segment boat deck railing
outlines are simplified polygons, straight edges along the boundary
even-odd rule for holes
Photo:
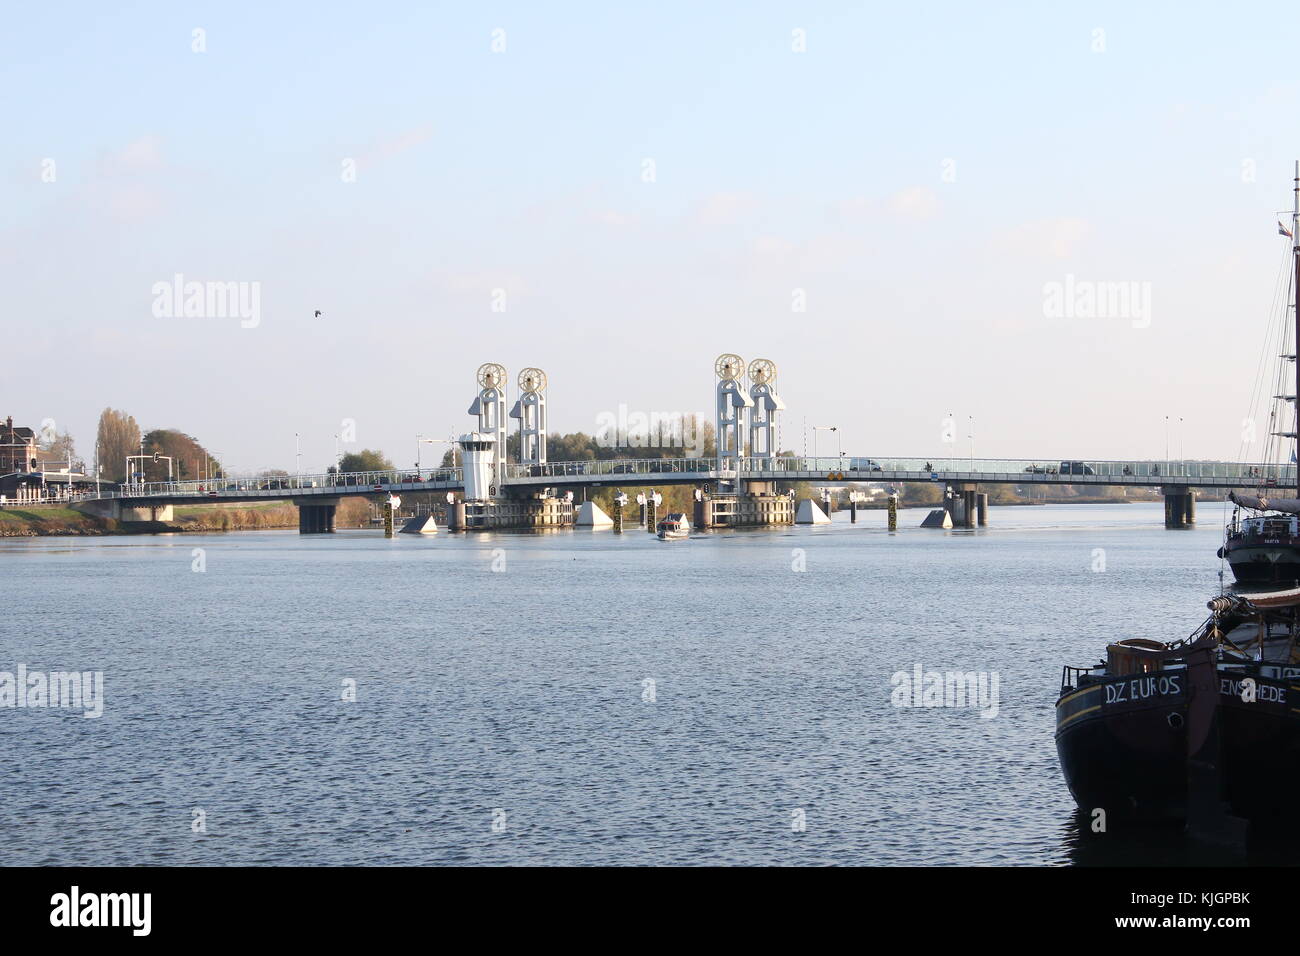
[[[1083,679],[1090,676],[1104,676],[1107,665],[1103,663],[1086,667],[1067,665],[1063,666],[1061,680],[1061,690],[1062,694],[1076,689],[1086,683]]]
[[[1109,665],[1105,662],[1086,667],[1067,665],[1062,668],[1061,695],[1107,677],[1128,677],[1138,673],[1155,673],[1186,668],[1188,663],[1185,657],[1167,657],[1150,661],[1157,666],[1147,670],[1112,674],[1108,673]],[[1220,646],[1216,653],[1216,667],[1226,666],[1247,676],[1277,677],[1279,675],[1263,673],[1265,668],[1284,671],[1289,667],[1296,667],[1300,665],[1290,664],[1287,660],[1271,659],[1246,659],[1225,655],[1226,647]]]

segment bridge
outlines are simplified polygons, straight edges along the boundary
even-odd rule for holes
[[[672,458],[583,460],[532,465],[507,465],[506,482],[512,488],[669,485],[741,480],[803,482],[832,487],[852,483],[969,482],[1023,486],[1122,486],[1185,489],[1295,488],[1296,466],[1228,462],[1096,461],[1079,462],[1086,471],[1062,471],[1059,465],[1036,460],[973,459],[878,459],[870,466],[845,464],[859,460],[846,456],[810,458],[794,457],[756,459]],[[225,503],[318,497],[464,490],[463,469],[457,467],[275,477],[222,478],[128,484],[61,498],[68,501],[126,499],[139,504]]]
[[[456,514],[473,511],[470,527],[543,526],[561,522],[555,503],[573,500],[564,493],[586,488],[687,484],[698,487],[697,506],[705,494],[728,502],[718,523],[704,513],[700,524],[767,524],[794,521],[794,506],[777,493],[777,483],[806,482],[825,487],[863,481],[893,485],[931,481],[945,485],[945,509],[973,528],[977,510],[983,520],[987,495],[978,492],[981,485],[1052,486],[1125,486],[1159,488],[1165,497],[1167,526],[1178,527],[1194,522],[1196,490],[1296,488],[1296,465],[1238,462],[934,458],[803,457],[777,453],[775,424],[786,405],[777,391],[776,363],[760,358],[746,365],[740,357],[727,352],[715,361],[716,455],[709,457],[592,459],[556,462],[546,458],[546,374],[538,368],[525,368],[517,378],[521,393],[508,417],[519,421],[519,461],[507,461],[506,369],[492,362],[478,368],[478,391],[467,413],[477,418],[477,429],[459,437],[460,466],[370,472],[130,483],[62,497],[83,510],[129,520],[167,520],[174,505],[289,500],[300,508],[300,531],[332,531],[334,508],[342,496],[387,496],[419,492],[444,493]]]
[[[1041,460],[968,459],[869,459],[836,456],[832,457],[606,459],[507,465],[505,472],[506,486],[527,493],[599,487],[640,487],[677,484],[710,485],[740,482],[805,482],[826,488],[860,482],[889,484],[940,483],[950,486],[985,485],[1102,487],[1107,486],[1160,488],[1166,496],[1185,495],[1193,491],[1296,486],[1296,467],[1231,462],[1099,461],[1047,463]],[[247,503],[287,499],[302,507],[356,495],[385,497],[417,492],[463,492],[465,485],[462,467],[276,477],[209,479],[131,484],[63,499],[69,501],[115,503],[118,518],[122,507],[146,521],[168,506],[205,503]]]

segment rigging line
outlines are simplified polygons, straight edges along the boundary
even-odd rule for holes
[[[1283,278],[1290,275],[1289,265],[1292,253],[1289,243],[1280,264],[1268,313],[1270,317],[1255,374],[1253,378],[1254,383],[1248,408],[1248,420],[1255,420],[1262,400],[1261,390],[1264,384],[1264,364],[1269,360],[1270,350],[1278,356],[1285,353],[1285,341],[1288,322],[1287,310],[1283,308],[1279,311],[1279,299],[1285,280],[1286,290],[1290,291],[1290,278]],[[1238,461],[1245,461],[1249,443],[1243,435],[1239,448]],[[1271,458],[1273,438],[1271,434],[1265,436],[1265,463]],[[1277,358],[1279,378],[1285,366],[1284,360]],[[1277,345],[1273,346],[1275,334]],[[1269,414],[1271,420],[1275,409]],[[1270,424],[1269,433],[1274,430]]]
[[[1247,409],[1247,420],[1253,420],[1259,411],[1259,392],[1263,377],[1264,364],[1267,360],[1272,345],[1274,330],[1274,316],[1276,315],[1277,287],[1280,283],[1281,277],[1280,272],[1274,284],[1274,294],[1268,313],[1270,320],[1267,324],[1261,345],[1261,350],[1255,375],[1252,378],[1252,388]],[[1249,441],[1244,433],[1239,447],[1238,460],[1245,460]],[[1264,436],[1265,445],[1271,440],[1268,436]]]

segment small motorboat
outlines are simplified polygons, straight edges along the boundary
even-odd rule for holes
[[[690,529],[688,519],[684,513],[670,513],[657,523],[657,535],[661,540],[682,539],[689,537]]]

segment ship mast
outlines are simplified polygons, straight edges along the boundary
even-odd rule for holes
[[[1294,429],[1296,436],[1293,442],[1293,455],[1297,472],[1297,496],[1300,497],[1300,159],[1295,162],[1295,174],[1293,192],[1293,210],[1291,236],[1293,241],[1294,274],[1293,279],[1293,294],[1294,330],[1293,347],[1295,370],[1295,396],[1293,400],[1293,409],[1295,413],[1295,424]]]

